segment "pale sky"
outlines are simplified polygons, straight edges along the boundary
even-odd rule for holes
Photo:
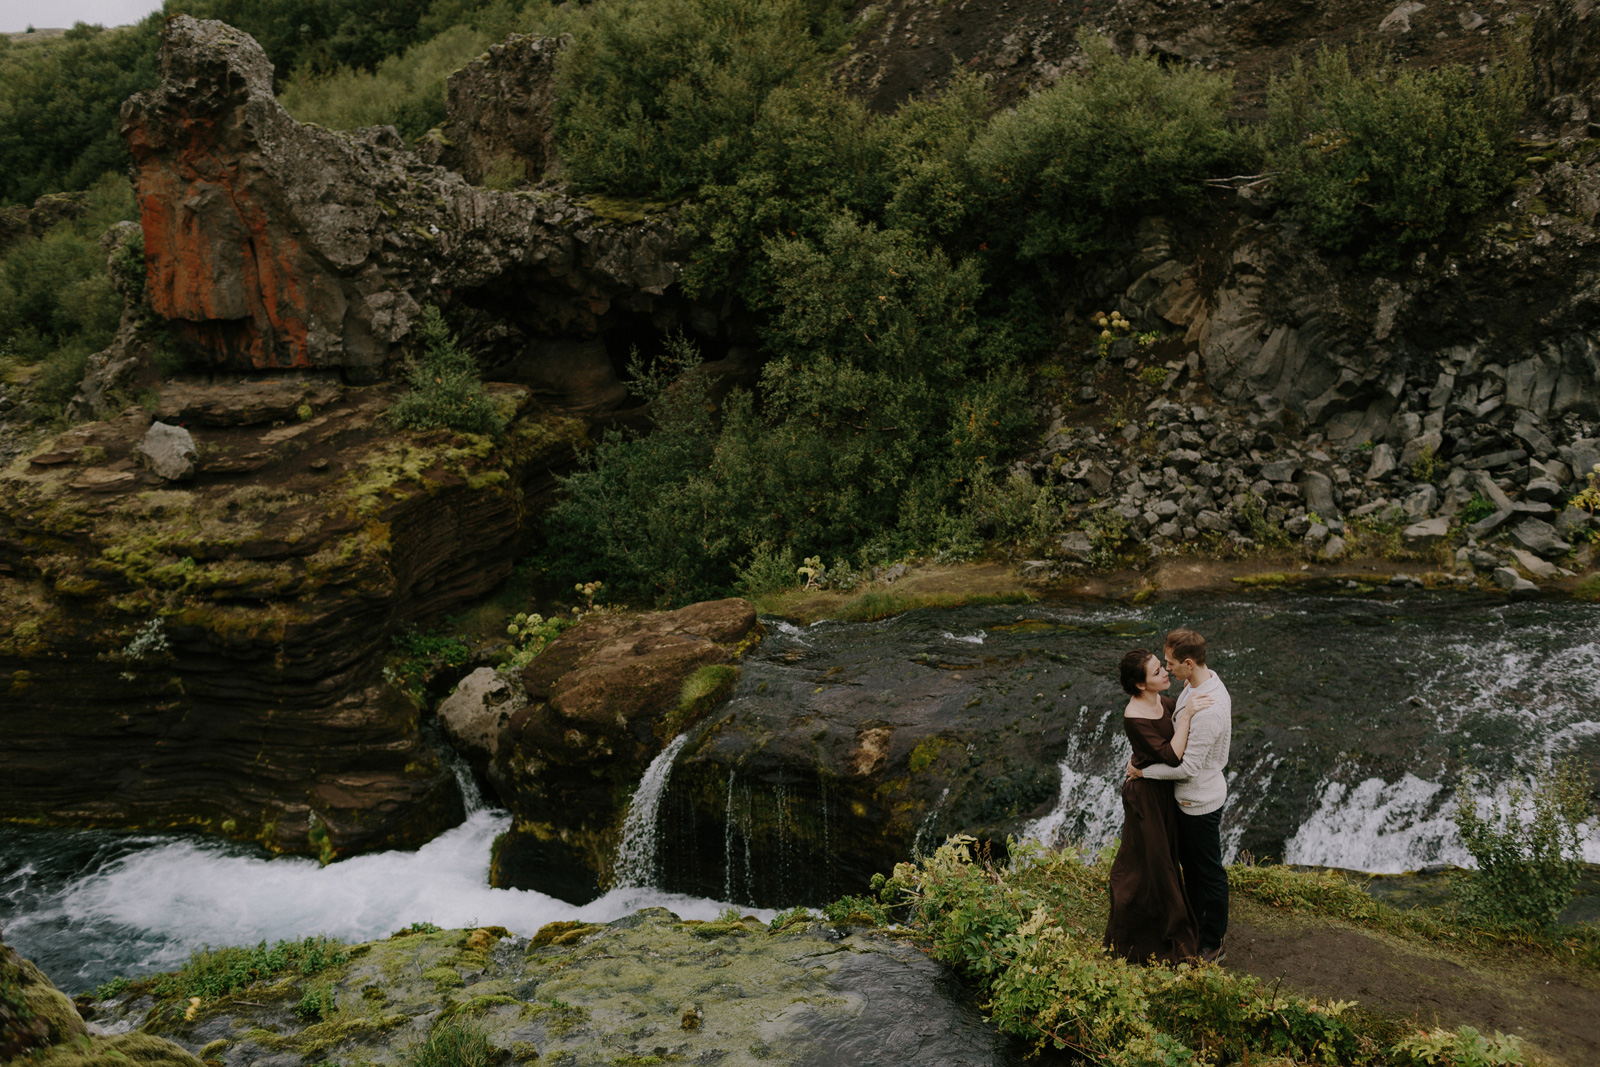
[[[51,28],[70,28],[75,22],[98,23],[108,27],[131,24],[161,7],[160,0],[0,0],[0,32],[19,32],[31,25],[38,29]]]

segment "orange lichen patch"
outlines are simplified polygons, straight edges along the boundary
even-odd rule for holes
[[[147,258],[149,301],[156,314],[182,323],[186,334],[221,363],[247,362],[259,369],[306,368],[323,362],[311,348],[307,323],[320,320],[339,321],[345,313],[345,298],[336,280],[325,273],[294,236],[273,225],[271,214],[253,199],[249,178],[209,155],[210,124],[192,121],[187,128],[194,143],[180,161],[132,137],[139,166],[137,186]]]

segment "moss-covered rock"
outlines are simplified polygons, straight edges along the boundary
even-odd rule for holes
[[[203,1067],[198,1058],[169,1041],[148,1034],[128,1033],[111,1036],[91,1032],[72,1002],[34,965],[0,942],[0,1063],[25,1063],[32,1067],[168,1067]]]
[[[697,604],[672,612],[592,615],[554,640],[523,672],[523,685],[532,703],[514,713],[501,734],[489,779],[518,818],[515,828],[497,842],[491,875],[494,885],[536,888],[581,903],[593,898],[607,882],[629,799],[645,768],[672,738],[696,725],[731,694],[739,678],[738,660],[760,640],[763,632],[751,603],[736,598]]]
[[[407,1062],[426,1041],[479,1042],[510,1061],[567,1064],[722,1062],[978,1065],[1011,1062],[1011,1048],[986,1025],[948,972],[909,944],[881,933],[841,930],[819,923],[798,923],[772,933],[758,919],[730,916],[716,923],[685,923],[663,909],[650,909],[607,925],[556,923],[528,937],[469,931],[428,932],[354,947],[349,962],[316,975],[329,989],[334,1009],[312,1023],[293,1014],[303,984],[294,980],[258,987],[229,1000],[203,1004],[191,1019],[146,997],[102,1004],[102,1016],[138,1026],[231,1067],[289,1054],[309,1064],[325,1059],[382,1066]]]

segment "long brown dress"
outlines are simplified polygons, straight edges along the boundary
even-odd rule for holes
[[[1198,935],[1193,913],[1180,873],[1178,841],[1178,810],[1171,782],[1141,777],[1126,780],[1121,791],[1124,815],[1121,842],[1110,873],[1110,913],[1104,939],[1106,945],[1127,960],[1138,962],[1154,959],[1172,964],[1198,955]],[[1124,728],[1132,744],[1134,766],[1142,769],[1158,762],[1175,767],[1181,763],[1169,744],[1175,732],[1174,716],[1175,700],[1162,696],[1163,716],[1155,720],[1124,717]]]

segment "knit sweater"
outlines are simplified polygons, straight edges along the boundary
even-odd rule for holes
[[[1183,815],[1207,815],[1222,806],[1227,796],[1227,784],[1223,772],[1228,762],[1231,739],[1231,698],[1220,677],[1213,671],[1209,679],[1198,687],[1185,686],[1177,702],[1177,708],[1180,713],[1193,696],[1211,696],[1213,705],[1194,714],[1182,761],[1175,767],[1159,764],[1144,768],[1142,772],[1148,778],[1175,781],[1174,793]]]

